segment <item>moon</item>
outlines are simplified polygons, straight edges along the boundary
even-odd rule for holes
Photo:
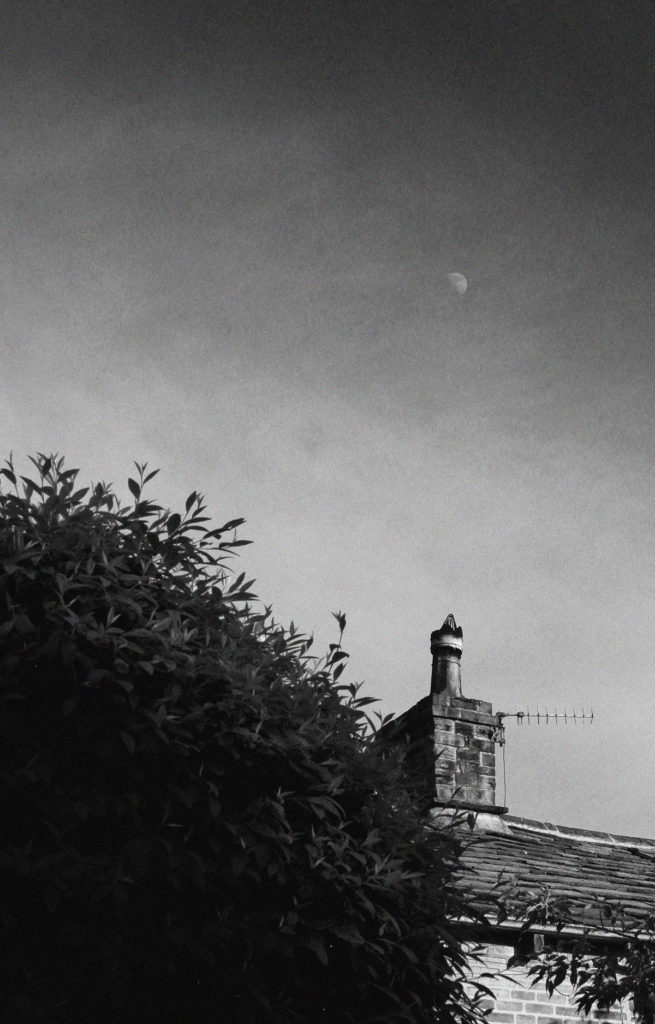
[[[460,295],[464,295],[466,293],[468,286],[467,278],[463,274],[456,272],[447,273],[447,278],[452,289]]]

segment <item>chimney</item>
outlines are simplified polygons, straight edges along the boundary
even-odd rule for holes
[[[463,631],[452,614],[447,617],[442,626],[431,634],[432,669],[430,694],[392,722],[381,731],[381,740],[392,745],[403,743],[406,747],[405,763],[415,788],[433,807],[446,806],[491,814],[504,814],[508,808],[495,806],[495,745],[499,737],[500,723],[489,702],[463,697],[461,690],[461,660],[463,648]]]

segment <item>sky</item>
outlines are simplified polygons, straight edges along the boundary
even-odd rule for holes
[[[429,636],[451,611],[464,629],[463,692],[503,710],[594,708],[593,725],[521,725],[507,718],[504,773],[498,756],[499,795],[514,814],[599,830],[655,838],[654,422],[655,212],[655,5],[603,0],[385,2],[71,2],[0,2],[0,48],[0,412],[5,453],[62,452],[84,481],[110,479],[123,494],[135,459],[161,469],[151,495],[177,508],[192,489],[202,491],[214,522],[245,516],[241,565],[277,618],[314,635],[317,653],[337,637],[333,611],[347,614],[348,673],[384,714],[401,712],[430,692]],[[451,287],[450,273],[466,275],[466,293]]]

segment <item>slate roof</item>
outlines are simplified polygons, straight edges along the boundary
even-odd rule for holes
[[[514,882],[520,889],[538,893],[547,887],[553,898],[563,897],[571,901],[571,923],[575,926],[594,926],[594,930],[603,931],[603,919],[599,915],[598,900],[620,901],[625,909],[624,927],[631,927],[650,914],[655,916],[655,840],[650,840],[564,827],[512,816],[480,815],[471,835],[472,842],[463,855],[460,882],[469,899],[492,919],[493,896],[500,878],[504,884]]]

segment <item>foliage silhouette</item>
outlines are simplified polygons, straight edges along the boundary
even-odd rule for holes
[[[399,765],[371,742],[370,700],[339,680],[348,656],[340,645],[346,616],[336,613],[340,636],[321,661],[309,657],[309,639],[275,624],[268,609],[258,610],[249,580],[230,571],[240,518],[211,529],[201,494],[191,493],[181,514],[164,509],[143,494],[155,474],[141,464],[128,483],[132,504],[122,505],[108,484],[80,488],[61,457],[38,454],[31,477],[18,475],[11,459],[5,464],[0,502],[0,785],[3,823],[0,911],[6,947],[2,996],[6,1020],[60,1022],[286,1022],[325,1021],[343,1024],[475,1021],[478,996],[465,986],[466,960],[449,922],[465,911],[452,883],[460,842],[451,826],[427,823],[402,790]]]
[[[532,892],[509,886],[499,897],[499,904],[504,908],[503,915],[521,921],[524,935],[543,928],[549,940],[543,952],[533,954],[527,961],[527,972],[533,983],[544,985],[551,997],[564,982],[572,985],[576,1006],[585,1016],[630,1002],[637,1021],[652,1024],[655,1010],[655,913],[636,914],[634,909],[626,908],[620,898],[601,896],[582,904],[579,898],[553,896],[547,885]]]

